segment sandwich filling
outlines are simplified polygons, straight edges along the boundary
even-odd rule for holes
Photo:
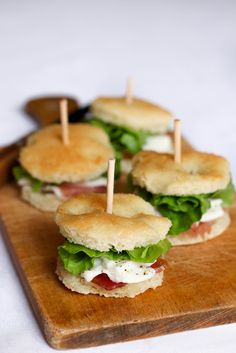
[[[13,167],[13,174],[16,180],[18,185],[25,188],[29,188],[33,192],[45,194],[54,194],[58,199],[63,200],[81,193],[102,193],[106,192],[107,178],[103,177],[102,176],[98,178],[93,180],[75,183],[64,182],[60,184],[53,184],[45,183],[31,176],[25,169],[20,166]]]
[[[131,171],[131,158],[125,158],[125,155],[129,154],[130,157],[135,154],[142,150],[150,150],[162,153],[173,153],[173,144],[170,135],[161,135],[158,133],[155,134],[144,130],[134,130],[127,127],[120,126],[105,122],[98,118],[94,117],[89,122],[94,126],[101,128],[106,132],[109,137],[114,150],[116,155],[116,176],[119,177],[121,170],[127,173]],[[122,160],[126,161],[121,164]]]
[[[164,271],[164,265],[165,261],[161,257],[167,253],[171,246],[170,242],[166,239],[160,241],[156,244],[145,247],[136,248],[132,250],[128,251],[117,252],[114,248],[109,251],[102,252],[88,248],[82,245],[72,243],[67,241],[61,246],[58,249],[59,256],[65,269],[72,274],[76,276],[81,276],[85,281],[93,283],[107,290],[111,290],[129,284],[142,282],[150,279],[154,277],[156,273]]]
[[[210,194],[188,195],[179,196],[171,195],[164,195],[160,194],[156,195],[149,192],[145,189],[133,184],[131,175],[128,179],[129,186],[134,190],[134,192],[153,205],[160,215],[164,216],[170,219],[172,223],[172,225],[167,235],[174,236],[188,232],[190,236],[196,234],[202,234],[210,232],[213,222],[224,215],[224,208],[228,207],[232,204],[234,197],[234,188],[231,180],[226,188]]]

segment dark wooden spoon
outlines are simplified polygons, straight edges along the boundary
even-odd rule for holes
[[[68,102],[68,111],[69,115],[76,112],[80,108],[77,102],[74,98],[65,96],[56,96],[54,97],[39,97],[29,100],[25,105],[23,109],[28,114],[42,127],[46,126],[59,120],[60,113],[59,108],[59,103],[61,99],[65,98]]]
[[[84,116],[88,110],[88,107],[80,109],[78,104],[76,100],[72,97],[64,96],[48,96],[46,97],[38,97],[30,100],[24,105],[23,110],[35,120],[40,127],[43,127],[55,122],[59,122],[59,103],[62,98],[64,98],[68,100],[69,121],[73,122],[80,121]],[[19,153],[19,149],[25,142],[28,135],[20,139],[16,142],[8,146],[0,148],[0,187],[8,181],[10,173],[12,166],[17,158]]]

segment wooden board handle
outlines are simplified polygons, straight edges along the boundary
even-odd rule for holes
[[[9,180],[11,175],[11,171],[13,166],[17,159],[19,154],[19,146],[15,145],[13,145],[8,149],[7,153],[3,154],[1,152],[0,159],[0,187],[7,183]]]
[[[59,103],[62,99],[66,99],[68,102],[68,113],[69,115],[73,113],[78,110],[79,106],[77,102],[74,98],[66,96],[57,96],[53,97],[38,97],[30,100],[26,103],[24,107],[24,111],[31,116],[34,120],[36,120],[39,125],[44,127],[59,120],[60,116],[60,112]]]

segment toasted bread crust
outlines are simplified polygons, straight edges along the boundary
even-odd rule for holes
[[[91,194],[87,195],[81,194],[61,204],[57,210],[55,220],[60,229],[61,234],[70,241],[101,251],[109,251],[112,247],[118,251],[127,250],[131,250],[135,248],[157,243],[165,237],[172,223],[166,218],[156,216],[153,207],[148,203],[136,195],[126,194],[114,194],[113,210],[113,214],[106,213],[106,194]]]
[[[66,146],[62,143],[61,130],[61,125],[52,125],[41,130],[31,135],[28,139],[25,147],[20,150],[20,164],[34,177],[45,182],[59,184],[63,182],[79,182],[94,179],[98,177],[107,170],[107,160],[114,157],[114,152],[107,135],[102,129],[86,124],[74,124],[69,126],[69,133],[70,143]]]
[[[92,106],[91,108],[94,116],[106,122],[121,126],[129,127],[129,128],[137,130],[143,130],[153,132],[158,132],[163,133],[167,131],[171,122],[172,122],[173,118],[170,112],[154,104],[134,97],[132,103],[128,104],[125,97],[99,97],[92,102]]]
[[[148,191],[154,194],[173,195],[179,196],[183,195],[187,195],[211,193],[225,188],[230,180],[230,170],[228,161],[222,157],[213,154],[203,153],[193,151],[182,153],[182,160],[180,164],[174,162],[173,156],[168,154],[161,154],[156,152],[146,151],[142,151],[135,156],[133,160],[133,168],[131,172],[134,184],[144,188]]]

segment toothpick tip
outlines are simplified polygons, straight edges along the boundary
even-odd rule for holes
[[[133,90],[134,90],[133,88],[134,84],[133,79],[132,77],[128,77],[127,81],[126,96],[126,102],[127,104],[131,104],[133,100]]]

